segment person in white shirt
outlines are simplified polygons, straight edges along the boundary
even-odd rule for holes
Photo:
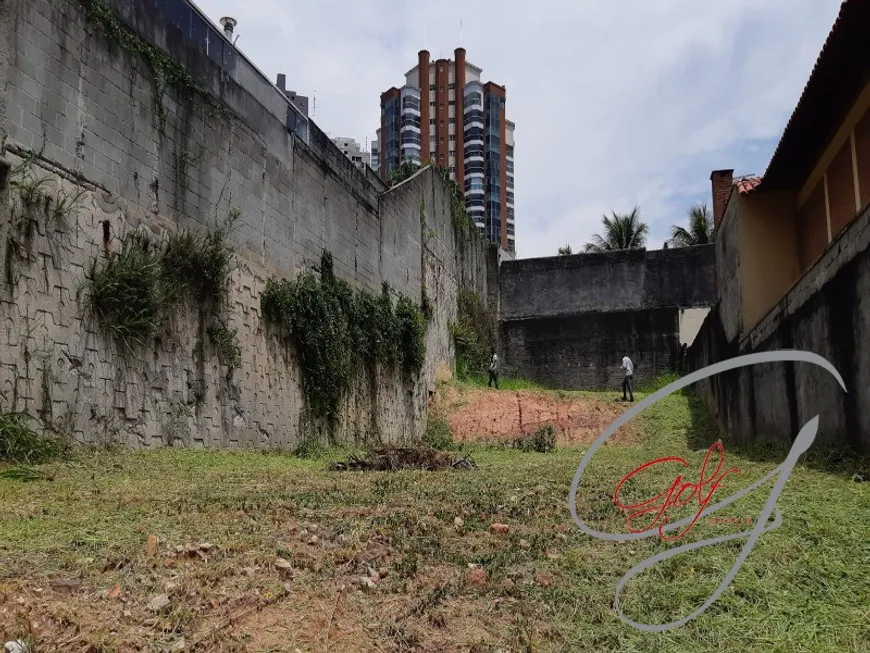
[[[494,348],[491,351],[491,355],[489,369],[489,380],[488,387],[490,387],[494,384],[496,389],[498,389],[498,374],[499,360]]]
[[[630,358],[626,355],[624,355],[621,366],[624,371],[624,378],[622,386],[623,396],[623,401],[629,400],[633,402],[634,401],[632,388],[633,370],[633,364]],[[627,390],[628,396],[625,395]]]

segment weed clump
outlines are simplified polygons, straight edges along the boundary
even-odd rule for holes
[[[35,259],[31,249],[34,236],[41,231],[50,239],[56,223],[60,223],[80,210],[80,200],[85,191],[81,189],[75,192],[65,190],[49,176],[36,177],[33,172],[33,163],[41,156],[41,152],[32,152],[8,173],[9,186],[17,198],[10,208],[9,221],[10,228],[6,236],[4,272],[7,285],[12,286],[16,283],[15,266],[19,263],[32,263]],[[58,185],[56,192],[51,189]]]
[[[427,424],[422,440],[424,444],[433,449],[438,450],[445,450],[450,449],[453,445],[453,437],[452,430],[448,421],[442,416],[434,415],[430,415]]]
[[[28,166],[32,162],[28,159],[13,171],[11,176],[10,187],[17,191],[20,200],[25,209],[34,209],[48,207],[52,201],[47,187],[50,182],[50,177],[35,178]]]
[[[129,350],[135,345],[140,345],[156,334],[161,324],[160,313],[164,304],[161,292],[162,268],[160,254],[146,238],[133,233],[125,239],[119,252],[111,252],[104,264],[100,267],[95,258],[86,276],[86,306],[105,330]]]
[[[547,423],[540,426],[534,433],[518,439],[514,443],[515,448],[525,452],[547,453],[555,450],[556,444],[556,429],[554,425]]]
[[[231,268],[232,254],[226,243],[226,233],[222,230],[201,234],[185,231],[169,239],[162,257],[163,275],[169,293],[175,293],[174,301],[180,301],[188,295],[199,302],[217,304],[223,299],[227,291],[226,284]]]
[[[206,330],[220,358],[231,374],[241,363],[241,351],[236,330],[228,325],[224,317],[227,310],[227,285],[232,263],[232,252],[227,243],[228,225],[215,231],[203,234],[185,231],[172,235],[164,247],[157,246],[146,237],[136,233],[126,236],[119,252],[112,252],[101,266],[95,258],[86,277],[87,306],[102,327],[129,351],[155,336],[172,310],[189,301],[197,302],[202,309],[201,316],[212,323]]]
[[[406,372],[413,376],[418,376],[424,365],[426,352],[425,339],[427,328],[427,321],[421,308],[410,299],[406,297],[400,297],[397,302],[395,314],[396,320],[399,349],[402,355],[402,363]]]
[[[13,412],[0,413],[0,461],[21,465],[42,464],[68,455],[70,448],[68,443],[64,439],[41,436],[32,429],[28,423],[28,417],[25,413]]]
[[[365,369],[373,371],[377,364],[390,369],[400,363],[408,375],[419,375],[425,359],[425,341],[426,321],[420,308],[408,298],[400,297],[394,307],[388,284],[384,284],[379,297],[362,290],[355,291],[345,282],[335,277],[331,253],[323,252],[318,276],[311,272],[304,273],[293,281],[274,279],[269,281],[261,297],[261,308],[264,319],[283,330],[293,338],[302,374],[302,389],[313,415],[334,424],[338,417],[340,404],[356,374]]]
[[[236,329],[228,325],[226,321],[218,319],[215,323],[210,326],[207,332],[221,363],[230,371],[237,369],[241,366],[241,350]]]

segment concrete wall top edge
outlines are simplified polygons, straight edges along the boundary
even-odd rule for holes
[[[659,312],[668,313],[684,308],[693,308],[674,305],[658,305],[644,307],[609,310],[592,310],[573,313],[546,315],[533,315],[518,317],[507,317],[500,320],[501,324],[507,325],[521,323],[530,323],[538,321],[563,321],[568,322],[575,319],[580,320],[602,316],[618,318],[620,317],[629,318],[638,314]]]
[[[609,263],[672,260],[702,256],[709,256],[714,244],[707,244],[681,248],[673,248],[665,250],[651,250],[639,249],[589,253],[582,253],[510,260],[503,260],[501,274],[514,274],[532,271],[578,268],[601,265]]]

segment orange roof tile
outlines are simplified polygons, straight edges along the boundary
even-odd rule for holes
[[[733,186],[740,194],[746,194],[752,191],[762,183],[762,177],[754,176],[748,176],[746,177],[738,178],[733,181]]]

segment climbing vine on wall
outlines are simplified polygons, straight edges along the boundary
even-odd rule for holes
[[[420,260],[422,274],[421,285],[421,309],[423,314],[427,321],[431,320],[433,316],[433,309],[429,295],[426,280],[426,248],[430,239],[435,237],[435,232],[426,224],[425,202],[425,198],[421,195],[420,208],[421,246]]]
[[[44,174],[40,176],[34,170],[34,164],[44,151],[44,147],[38,152],[30,152],[8,173],[9,187],[13,191],[10,197],[8,227],[6,234],[4,257],[4,276],[8,287],[17,283],[16,266],[21,263],[32,263],[35,259],[31,248],[35,237],[40,234],[51,240],[56,229],[81,209],[80,201],[84,193],[82,189],[67,190],[56,180]]]
[[[458,298],[457,320],[451,324],[451,331],[456,351],[457,375],[462,378],[469,374],[481,371],[485,368],[491,348],[494,342],[495,326],[494,316],[477,293],[467,288],[460,290]]]
[[[166,88],[171,87],[184,97],[188,97],[204,108],[207,114],[211,115],[218,111],[225,111],[215,100],[209,92],[194,80],[185,66],[173,60],[161,49],[147,41],[120,21],[114,11],[99,0],[78,0],[90,22],[101,31],[109,40],[130,53],[142,57],[147,63],[152,73],[152,79],[155,109],[160,130],[165,128],[166,116],[162,98]]]
[[[443,166],[437,166],[437,171],[448,188],[451,204],[451,216],[455,224],[459,226],[470,234],[478,235],[477,227],[472,219],[468,214],[465,205],[464,197],[457,182],[450,178],[450,171],[449,167]]]
[[[409,298],[400,296],[394,306],[389,286],[385,283],[379,296],[363,290],[354,290],[345,282],[335,276],[331,253],[323,252],[318,276],[312,272],[303,273],[294,281],[275,279],[269,281],[261,297],[262,318],[292,337],[299,358],[303,392],[313,415],[334,424],[339,415],[340,404],[356,375],[366,369],[372,372],[377,365],[390,369],[400,364],[405,374],[412,377],[418,376],[422,369],[425,357],[426,320],[419,306]]]

